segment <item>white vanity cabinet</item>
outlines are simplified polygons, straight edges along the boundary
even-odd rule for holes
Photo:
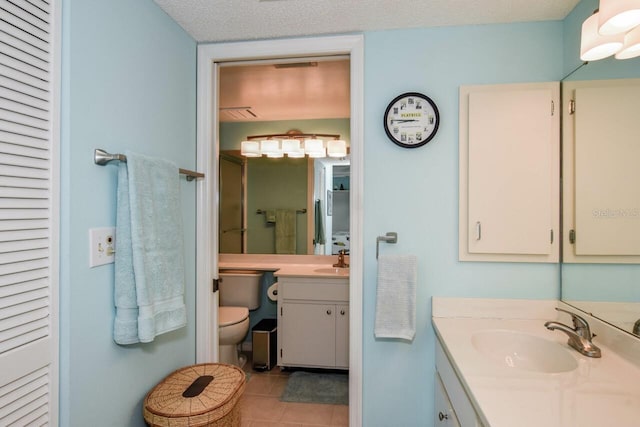
[[[434,426],[441,427],[447,426],[464,427],[483,427],[483,426],[473,406],[439,340],[436,340],[436,370],[435,379],[436,383],[435,394],[435,419]]]
[[[308,277],[278,277],[278,366],[348,369],[349,363],[349,290],[348,277],[340,278]]]
[[[435,415],[434,426],[441,427],[461,427],[445,389],[439,374],[436,371],[435,378]]]
[[[559,255],[559,107],[559,83],[551,83],[468,86],[460,86],[459,151],[459,258],[464,261],[557,262]]]

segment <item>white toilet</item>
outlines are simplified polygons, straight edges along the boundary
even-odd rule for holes
[[[221,270],[219,276],[219,308],[218,312],[219,332],[219,359],[221,363],[233,364],[240,367],[244,364],[244,360],[238,356],[238,345],[243,341],[249,330],[249,311],[259,308],[261,300],[260,287],[260,280],[263,272],[255,271],[231,270]]]

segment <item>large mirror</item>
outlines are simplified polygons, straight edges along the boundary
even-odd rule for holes
[[[220,119],[218,127],[220,139],[219,240],[221,253],[249,254],[332,255],[341,250],[349,251],[349,196],[350,170],[348,150],[345,156],[313,158],[309,156],[294,158],[286,155],[280,158],[258,157],[246,157],[241,154],[241,141],[280,140],[302,134],[310,135],[322,140],[324,144],[335,138],[345,141],[348,148],[350,135],[349,102],[349,59],[342,57],[309,58],[223,66],[220,71]]]
[[[575,57],[565,59],[568,64],[576,63],[576,69],[562,81],[563,95],[563,235],[562,300],[632,334],[640,317],[640,171],[640,127],[638,117],[638,100],[640,96],[640,59],[619,60],[611,58],[580,65],[578,57],[580,30],[579,24],[597,7],[597,1],[583,0],[573,13],[573,25],[566,28],[569,38],[567,52],[575,52]],[[639,323],[635,332],[640,336]]]

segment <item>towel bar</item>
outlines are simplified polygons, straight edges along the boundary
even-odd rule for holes
[[[376,240],[376,259],[378,259],[379,251],[379,243],[382,241],[386,243],[390,243],[393,244],[397,243],[398,238],[397,237],[397,233],[395,232],[387,232],[385,236],[378,236]]]
[[[260,215],[261,214],[266,214],[267,211],[263,209],[257,209],[256,212],[256,214]],[[296,210],[296,213],[303,214],[307,212],[307,209],[305,208],[301,209]]]
[[[95,164],[104,166],[112,161],[116,161],[127,162],[126,156],[122,154],[112,154],[108,153],[104,150],[100,149],[94,149],[94,162]],[[179,171],[180,174],[186,175],[187,181],[191,181],[198,178],[203,178],[206,176],[202,173],[180,168]]]

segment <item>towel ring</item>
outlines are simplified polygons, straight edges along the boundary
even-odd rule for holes
[[[393,244],[397,243],[398,238],[396,232],[387,232],[385,236],[378,236],[376,240],[376,259],[378,259],[379,253],[379,243],[382,241],[386,243],[390,243]]]

